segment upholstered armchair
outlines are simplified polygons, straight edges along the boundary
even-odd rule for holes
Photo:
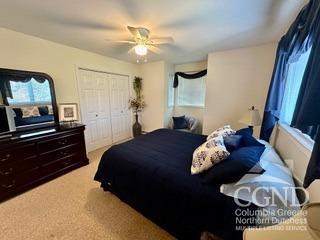
[[[188,124],[188,128],[184,129],[176,129],[174,130],[189,132],[197,134],[201,134],[201,129],[199,120],[193,117],[187,116],[185,116],[186,119]],[[173,129],[173,121],[171,117],[171,119],[168,128]]]

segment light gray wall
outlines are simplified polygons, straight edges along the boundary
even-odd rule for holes
[[[204,124],[203,133],[208,134],[217,128],[226,124],[230,124],[235,128],[240,128],[245,126],[237,122],[250,106],[256,106],[262,115],[266,99],[268,89],[272,74],[275,58],[277,43],[269,43],[271,44],[262,45],[246,48],[210,53],[208,57],[208,71],[206,89],[206,105],[204,111]],[[261,127],[255,127],[255,134],[257,135]]]

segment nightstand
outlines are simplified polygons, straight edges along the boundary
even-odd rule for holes
[[[244,231],[243,238],[245,240],[282,240],[320,240],[320,203],[312,203],[305,206],[298,214],[284,222],[274,226],[262,228],[251,229],[247,229]]]

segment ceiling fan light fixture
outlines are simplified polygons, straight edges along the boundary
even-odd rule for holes
[[[146,55],[148,50],[146,46],[142,44],[139,44],[135,46],[135,53],[140,56],[144,56]]]

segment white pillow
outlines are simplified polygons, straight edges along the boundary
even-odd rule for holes
[[[272,146],[269,143],[259,139],[258,141],[263,144],[264,144],[266,148],[262,155],[260,159],[260,164],[264,169],[264,166],[269,164],[270,163],[274,163],[282,166],[286,166],[285,165],[283,161]]]
[[[290,170],[283,162],[280,157],[276,152],[274,148],[270,147],[267,147],[262,154],[259,162],[261,166],[265,171],[263,174],[247,174],[241,179],[237,182],[228,184],[223,184],[221,187],[220,192],[230,196],[234,196],[235,191],[241,186],[245,185],[250,187],[250,189],[254,189],[262,185],[263,187],[267,183],[268,186],[274,186],[278,187],[284,184],[294,186],[293,176]],[[240,199],[248,201],[253,202],[251,195],[245,195]],[[255,202],[255,204],[259,204]]]
[[[220,136],[224,137],[232,135],[236,133],[237,132],[233,130],[230,125],[226,125],[222,127],[217,129],[210,134],[207,138],[207,140]]]
[[[197,174],[209,169],[210,168],[221,161],[227,158],[230,154],[226,149],[225,145],[224,144],[222,135],[209,140],[200,146],[194,151],[191,169],[191,174]]]
[[[292,174],[290,170],[283,162],[280,157],[273,148],[269,144],[266,148],[260,159],[260,164],[266,171],[262,174],[247,174],[236,183],[224,184],[220,186],[220,192],[228,196],[254,203],[256,205],[262,209],[264,209],[266,213],[280,209],[295,210],[299,207],[291,204],[299,204],[299,202],[295,191],[288,191],[288,187],[294,188],[295,186]],[[262,225],[270,225],[273,221],[284,218],[285,219],[289,216],[282,216],[266,214],[265,216],[258,216],[261,220]],[[276,206],[270,204],[267,206],[262,206],[259,204],[264,204],[267,200],[269,201],[273,200]],[[271,189],[277,190],[277,194],[272,194],[274,193]],[[286,202],[282,202],[283,198]]]
[[[23,107],[21,108],[23,115],[22,117],[25,118],[32,117],[36,117],[40,116],[39,110],[38,107],[34,106],[30,107]]]

